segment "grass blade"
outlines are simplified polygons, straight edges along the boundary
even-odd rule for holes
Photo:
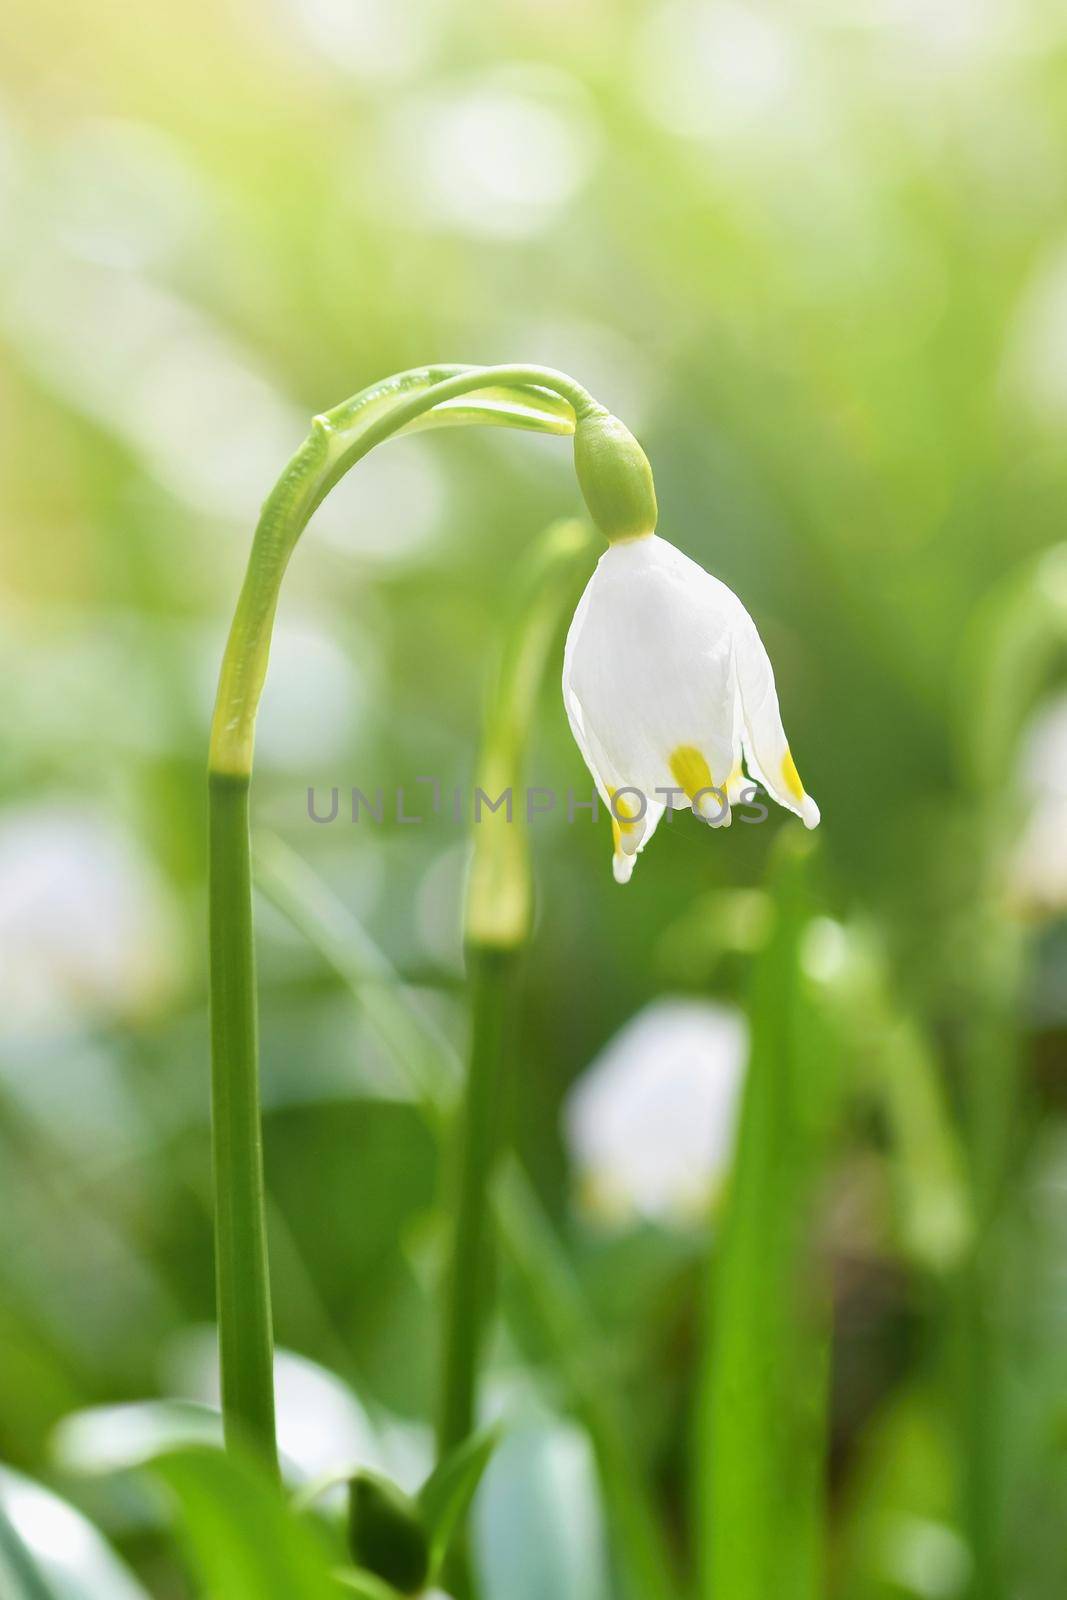
[[[235,1453],[195,1445],[165,1454],[154,1459],[150,1470],[166,1484],[178,1503],[181,1523],[194,1562],[209,1600],[337,1600],[337,1588],[324,1547],[309,1524],[298,1520],[261,1466]]]
[[[782,836],[775,894],[776,919],[769,943],[755,964],[750,1001],[751,1048],[736,1159],[711,1278],[711,1307],[697,1436],[697,1508],[701,1595],[707,1600],[815,1600],[823,1594],[823,1477],[829,1344],[828,1298],[814,1268],[808,1224],[833,1103],[833,1065],[820,1042],[802,968],[802,940],[809,916],[805,883],[809,841],[791,829]]]

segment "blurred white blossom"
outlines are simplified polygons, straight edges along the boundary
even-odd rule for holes
[[[442,0],[289,0],[285,8],[294,34],[318,53],[325,63],[361,82],[389,87],[410,78],[425,68],[433,55],[446,16]],[[262,12],[256,12],[258,25],[262,27]]]
[[[11,1470],[0,1467],[0,1505],[21,1539],[40,1565],[49,1583],[49,1592],[65,1600],[148,1600],[148,1595],[91,1524],[81,1513],[39,1484]]]
[[[1023,291],[1006,335],[1003,378],[1008,405],[1021,403],[1037,418],[1060,430],[1067,420],[1067,243],[1063,242],[1040,262]]]
[[[137,1015],[152,1009],[167,992],[175,975],[175,912],[160,875],[136,840],[91,803],[54,799],[0,811],[0,1016],[5,1034],[59,1031],[73,1019]]]
[[[163,486],[193,510],[246,522],[254,517],[265,490],[306,432],[306,417],[276,389],[255,355],[198,308],[135,273],[81,258],[49,238],[25,245],[2,287],[0,325],[31,373],[66,402],[117,434]]]
[[[748,135],[760,137],[788,125],[791,139],[796,134],[797,109],[790,98],[788,123],[783,116],[783,105],[802,82],[796,37],[769,11],[724,0],[668,0],[650,12],[637,34],[634,53],[635,82],[652,116],[673,134],[700,139]]]
[[[418,211],[428,220],[476,236],[519,239],[537,234],[559,219],[558,214],[579,195],[591,174],[600,140],[580,84],[562,73],[505,67],[453,90],[443,89],[404,105],[397,120],[397,144],[402,181]]]
[[[1009,860],[1009,894],[1022,910],[1037,916],[1054,916],[1067,911],[1067,693],[1062,694],[1040,710],[1033,719],[1024,738],[1019,767],[1019,780],[1026,812],[1025,821]]]
[[[304,1356],[276,1347],[274,1369],[278,1441],[288,1479],[297,1483],[312,1481],[322,1475],[356,1465],[383,1472],[413,1493],[432,1468],[432,1443],[429,1430],[420,1424],[407,1422],[376,1406],[372,1412],[340,1378]],[[217,1335],[213,1327],[184,1328],[170,1341],[164,1356],[164,1387],[186,1399],[215,1407],[219,1406],[219,1369]]]
[[[748,1046],[746,1021],[738,1010],[708,1001],[668,998],[651,1003],[628,1022],[601,1052],[569,1093],[565,1109],[566,1137],[580,1182],[582,1199],[593,1212],[612,1221],[634,1216],[659,1222],[697,1217],[717,1188],[730,1161]]]
[[[42,187],[62,246],[73,256],[108,267],[137,271],[168,262],[206,230],[207,198],[199,178],[179,144],[155,125],[116,118],[100,118],[78,122],[51,155]]]
[[[329,631],[330,618],[314,620],[286,613],[276,624],[271,645],[271,667],[257,731],[257,754],[268,766],[308,773],[345,757],[366,711],[365,681],[354,668],[350,644]]]
[[[359,468],[340,481],[315,513],[309,530],[316,540],[322,538],[343,557],[356,562],[395,565],[423,555],[440,534],[446,516],[449,492],[447,473],[440,454],[428,449],[425,439],[390,439],[387,448],[373,451],[359,463]]]

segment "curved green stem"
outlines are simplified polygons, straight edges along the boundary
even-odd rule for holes
[[[518,421],[512,411],[511,424],[558,432],[572,433],[577,418],[599,409],[586,391],[563,374],[530,365],[486,368],[424,368],[401,374],[367,390],[313,420],[312,432],[294,455],[264,505],[254,539],[252,552],[224,655],[212,727],[210,762],[213,771],[251,772],[254,723],[266,671],[273,621],[282,579],[295,546],[314,511],[345,473],[378,444],[417,425],[450,421],[449,403],[486,390],[488,398],[472,420],[500,421],[498,396],[510,390],[524,392],[527,399],[559,397],[572,412],[569,417],[556,406]]]
[[[213,1144],[216,1197],[216,1270],[224,1421],[228,1441],[240,1437],[256,1446],[271,1468],[277,1471],[272,1368],[272,1336],[260,1119],[248,805],[256,713],[266,673],[274,615],[287,563],[314,510],[344,473],[379,442],[413,428],[463,422],[488,422],[564,434],[573,433],[579,419],[602,411],[583,388],[566,375],[535,366],[467,367],[414,368],[370,387],[314,421],[312,431],[286,467],[263,507],[222,663],[209,752],[210,922]]]

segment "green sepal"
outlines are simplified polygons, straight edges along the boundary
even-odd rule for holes
[[[600,408],[579,417],[574,434],[574,462],[580,487],[593,521],[610,542],[624,542],[646,536],[654,532],[659,517],[652,471],[647,457],[636,439],[618,418]]]
[[[489,1428],[471,1436],[442,1459],[419,1491],[417,1502],[429,1540],[429,1575],[431,1582],[439,1576],[453,1539],[463,1524],[466,1513],[500,1437],[500,1428]]]

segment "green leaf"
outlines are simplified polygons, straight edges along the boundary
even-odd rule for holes
[[[499,1429],[491,1428],[471,1436],[441,1461],[419,1491],[417,1500],[429,1538],[429,1572],[431,1581],[439,1575],[451,1542],[461,1524],[500,1436]]]
[[[773,932],[754,968],[749,1008],[751,1045],[734,1170],[723,1213],[718,1254],[712,1268],[710,1317],[698,1432],[701,1595],[718,1600],[814,1600],[825,1592],[822,1534],[829,1336],[829,1294],[815,1260],[811,1226],[817,1185],[836,1103],[834,1062],[801,958],[809,918],[806,878],[810,841],[797,830],[786,829],[779,840]]]
[[[194,1564],[203,1583],[205,1600],[337,1600],[337,1588],[325,1550],[310,1523],[298,1519],[286,1505],[276,1485],[251,1461],[202,1446],[191,1446],[164,1454],[152,1463],[152,1472],[164,1482],[177,1501],[180,1520]]]

